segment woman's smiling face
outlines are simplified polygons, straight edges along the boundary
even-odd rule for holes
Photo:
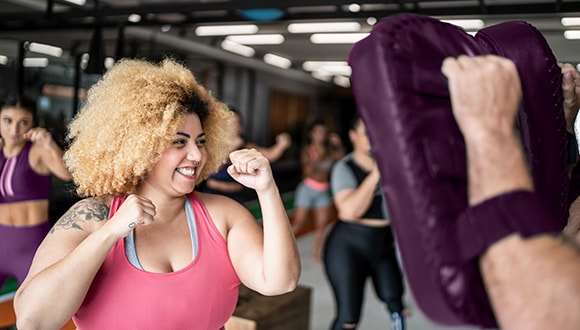
[[[184,121],[177,131],[174,138],[169,146],[165,149],[160,158],[145,180],[146,183],[155,187],[157,191],[161,190],[166,191],[170,194],[184,195],[192,192],[195,187],[198,175],[203,167],[207,160],[207,152],[205,148],[205,144],[206,138],[199,117],[195,114],[188,114],[184,117]]]

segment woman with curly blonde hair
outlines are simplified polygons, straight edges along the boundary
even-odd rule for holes
[[[222,329],[236,306],[239,283],[266,295],[281,294],[295,289],[300,271],[300,264],[294,237],[267,159],[255,150],[238,150],[228,155],[232,164],[227,170],[239,183],[256,190],[262,207],[263,227],[258,226],[251,214],[240,204],[226,197],[195,192],[195,186],[226,161],[232,116],[226,106],[214,99],[206,89],[198,84],[190,70],[170,59],[158,65],[138,60],[123,60],[115,65],[90,91],[86,104],[70,125],[68,138],[72,141],[64,157],[76,184],[78,193],[87,197],[71,207],[55,225],[38,250],[29,273],[15,297],[18,329],[58,329],[72,317],[78,329],[146,329],[160,326],[173,329]]]

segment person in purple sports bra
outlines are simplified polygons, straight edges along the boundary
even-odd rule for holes
[[[34,101],[24,96],[17,97],[9,96],[0,104],[0,126],[1,144],[0,163],[0,288],[9,277],[15,277],[19,284],[23,281],[27,273],[36,249],[50,228],[49,215],[49,196],[52,174],[63,180],[70,180],[71,176],[65,167],[62,158],[63,152],[46,129],[39,127],[33,127],[36,105]]]
[[[265,295],[276,295],[295,290],[300,272],[300,261],[293,233],[268,161],[264,155],[252,149],[241,149],[230,153],[228,140],[233,124],[233,114],[197,81],[189,69],[169,58],[155,64],[140,60],[125,59],[118,62],[89,91],[86,103],[70,124],[68,137],[71,142],[63,158],[70,170],[79,195],[85,197],[74,205],[58,220],[37,251],[30,272],[15,295],[14,304],[18,329],[60,329],[71,317],[78,330],[105,329],[222,329],[236,308],[239,284]],[[217,170],[229,157],[228,173],[241,184],[256,191],[261,207],[262,227],[244,206],[225,196],[196,192],[196,184]]]

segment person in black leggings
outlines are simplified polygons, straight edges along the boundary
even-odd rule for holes
[[[329,233],[324,248],[324,269],[334,292],[337,310],[331,330],[356,329],[360,317],[366,281],[370,276],[379,299],[385,303],[391,315],[392,330],[405,330],[404,306],[403,302],[404,286],[393,237],[379,184],[380,175],[375,161],[370,152],[370,145],[363,122],[357,117],[352,120],[349,137],[353,145],[353,151],[334,165],[330,181],[339,220]]]

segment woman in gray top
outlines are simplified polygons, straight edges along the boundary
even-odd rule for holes
[[[353,145],[353,151],[335,164],[331,174],[330,183],[338,213],[339,220],[329,233],[324,248],[324,261],[325,271],[333,289],[337,307],[337,314],[333,322],[331,330],[355,329],[360,317],[366,279],[371,278],[378,297],[383,301],[390,312],[392,329],[400,330],[405,328],[403,296],[404,290],[402,275],[398,262],[393,236],[379,184],[379,171],[370,151],[370,144],[364,123],[357,116],[353,121],[348,135]]]

